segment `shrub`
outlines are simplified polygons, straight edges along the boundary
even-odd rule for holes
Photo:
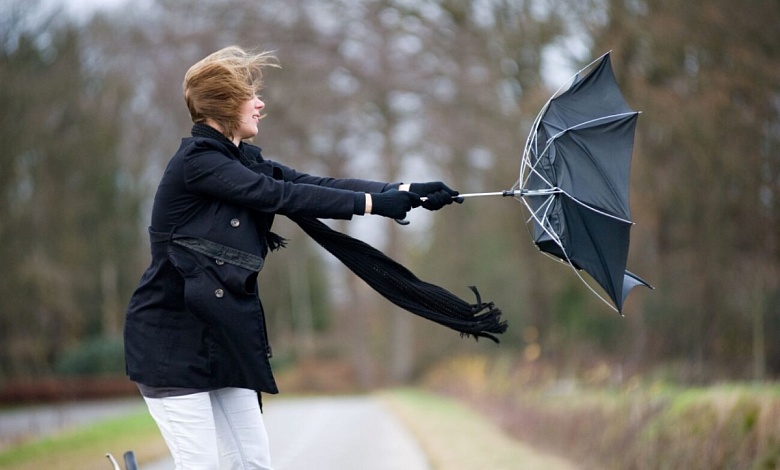
[[[68,376],[99,375],[116,375],[124,373],[124,352],[122,339],[118,337],[95,337],[84,342],[75,348],[66,351],[58,360],[55,367],[57,373]]]

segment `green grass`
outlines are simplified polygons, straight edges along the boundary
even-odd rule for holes
[[[780,385],[776,383],[757,384],[727,383],[703,387],[686,387],[665,383],[635,383],[622,388],[577,386],[566,392],[549,393],[549,387],[515,387],[515,391],[506,391],[503,376],[496,379],[501,388],[490,381],[476,381],[470,390],[462,392],[464,380],[457,373],[439,382],[440,389],[461,387],[461,395],[466,402],[477,403],[483,400],[494,400],[503,404],[501,422],[511,424],[512,433],[526,442],[553,449],[587,468],[614,469],[670,468],[743,469],[780,469]]]
[[[496,425],[486,418],[453,400],[414,389],[402,389],[382,393],[380,396],[386,404],[415,436],[420,443],[434,470],[472,470],[476,469],[509,470],[520,468],[528,470],[570,470],[576,468],[572,463],[551,455],[543,454],[508,436]]]
[[[140,463],[153,460],[167,452],[156,425],[146,409],[142,408],[138,411],[119,418],[112,419],[50,437],[16,446],[0,453],[0,468],[7,470],[45,469],[50,470],[107,470],[112,467],[104,455],[110,451],[119,461],[124,451],[132,449],[136,454]]]

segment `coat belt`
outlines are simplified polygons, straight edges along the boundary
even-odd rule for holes
[[[151,243],[171,242],[212,258],[217,259],[242,268],[257,272],[261,270],[264,264],[264,259],[257,255],[223,245],[203,238],[173,233],[166,233],[153,231],[150,227],[149,231]]]

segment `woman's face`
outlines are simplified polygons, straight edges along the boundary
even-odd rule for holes
[[[264,102],[262,101],[255,95],[251,99],[246,101],[239,109],[240,123],[233,140],[237,143],[244,139],[254,137],[258,132],[258,125],[262,110],[265,106]]]

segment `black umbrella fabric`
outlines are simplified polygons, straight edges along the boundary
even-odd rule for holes
[[[523,201],[530,212],[533,239],[540,250],[570,263],[573,268],[587,272],[604,290],[618,312],[622,313],[623,303],[629,291],[639,285],[650,287],[646,282],[626,270],[630,236],[629,183],[630,166],[636,122],[639,113],[630,109],[623,97],[614,77],[609,54],[605,54],[587,68],[591,71],[584,76],[576,75],[568,89],[551,99],[539,114],[529,136],[522,161],[520,179],[511,194]]]

